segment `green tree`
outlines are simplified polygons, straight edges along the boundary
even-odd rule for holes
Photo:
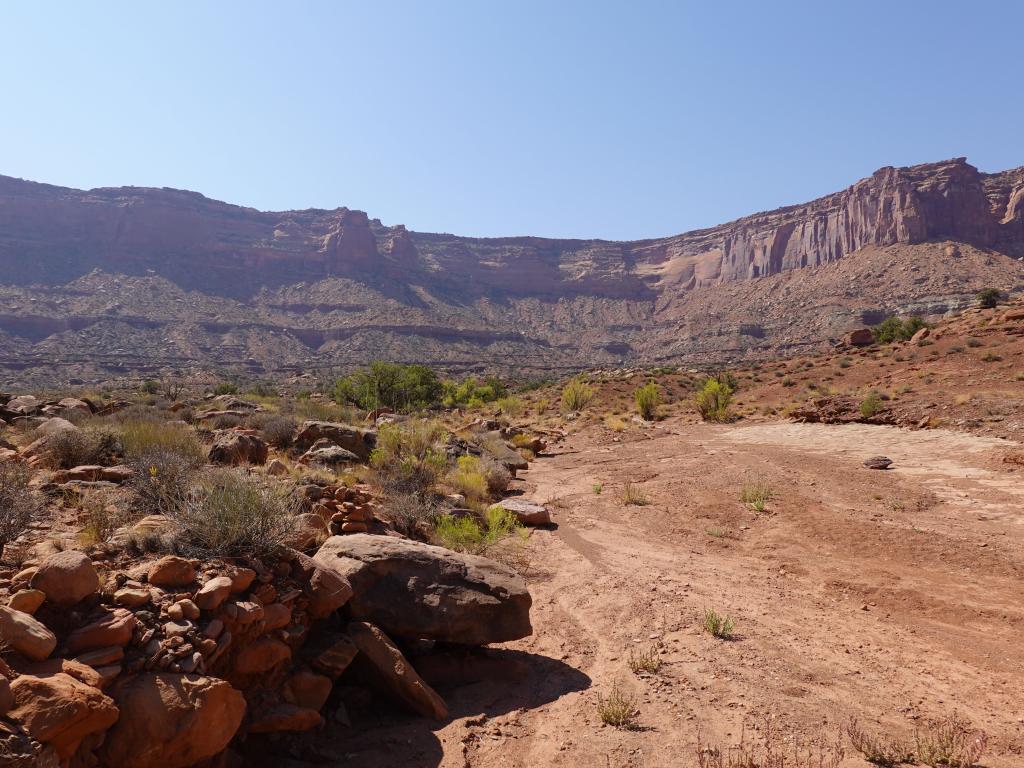
[[[698,410],[705,421],[723,422],[729,419],[729,408],[734,390],[718,378],[709,378],[704,383],[696,398],[696,403]]]
[[[635,390],[634,395],[635,401],[640,415],[644,420],[649,421],[654,419],[661,401],[661,393],[660,388],[654,380],[650,380],[645,384]]]
[[[443,392],[443,385],[433,370],[423,365],[407,365],[374,361],[370,366],[340,379],[335,384],[332,394],[336,402],[353,404],[365,411],[385,407],[398,411],[410,411],[432,407],[439,403]]]

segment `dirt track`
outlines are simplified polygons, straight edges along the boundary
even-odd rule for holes
[[[352,765],[659,767],[693,765],[698,728],[707,743],[733,743],[745,725],[748,741],[768,714],[789,738],[834,738],[851,716],[909,738],[918,719],[960,711],[990,734],[989,768],[1024,766],[1024,599],[1024,492],[1017,466],[1000,461],[1016,444],[941,430],[907,432],[888,427],[767,424],[731,428],[669,422],[620,436],[594,426],[572,437],[534,464],[523,484],[528,496],[551,503],[557,529],[534,531],[530,544],[535,636],[443,672],[435,682],[451,704],[453,721],[431,730],[420,720],[371,731],[321,755],[322,764]],[[640,730],[626,731],[600,726],[595,702],[617,682],[638,697]],[[627,668],[629,651],[659,645],[665,663],[659,675],[640,679]],[[718,641],[699,629],[705,607],[736,618],[736,640]],[[738,501],[743,484],[763,478],[777,495],[760,514]],[[647,506],[625,506],[620,495],[625,481],[637,482],[651,501]],[[896,462],[889,472],[865,469],[861,461],[880,452]],[[486,678],[461,688],[450,685],[458,676]],[[868,765],[849,753],[844,766]]]

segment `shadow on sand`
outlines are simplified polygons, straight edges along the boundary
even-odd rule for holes
[[[354,692],[339,685],[324,711],[326,725],[311,733],[250,738],[245,747],[244,765],[259,768],[311,768],[315,766],[374,768],[436,768],[444,755],[443,746],[435,732],[453,720],[476,717],[491,718],[521,709],[531,709],[550,703],[566,694],[587,689],[592,682],[586,674],[556,659],[521,651],[496,648],[470,649],[438,649],[434,652],[410,659],[419,672],[445,699],[450,709],[449,721],[435,722],[403,714],[393,702],[382,695]],[[351,725],[344,724],[344,713],[348,715]]]

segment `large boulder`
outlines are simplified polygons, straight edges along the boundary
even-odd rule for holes
[[[507,443],[499,431],[484,432],[476,437],[476,441],[481,451],[499,463],[504,465],[514,476],[516,471],[528,469],[529,464],[519,451]]]
[[[10,648],[33,661],[41,661],[49,657],[57,645],[56,635],[31,615],[7,606],[0,606],[0,645]]]
[[[368,459],[370,454],[376,445],[377,435],[376,431],[333,422],[307,420],[301,424],[295,438],[294,442],[297,449],[304,450],[321,438],[325,438],[334,444],[354,454],[363,460]]]
[[[515,515],[518,522],[525,526],[545,526],[551,524],[550,512],[545,506],[523,499],[509,498],[498,502],[499,506]]]
[[[228,431],[219,435],[214,442],[209,451],[209,460],[213,463],[233,466],[243,464],[262,465],[266,463],[269,450],[267,443],[259,437],[239,432]]]
[[[70,607],[98,591],[100,585],[98,575],[90,557],[81,551],[68,550],[48,556],[41,564],[30,582],[30,587],[43,592],[50,603],[62,607]]]
[[[440,721],[448,717],[448,710],[444,701],[419,675],[400,651],[380,629],[367,622],[351,622],[347,628],[347,633],[360,652],[360,656],[379,684],[414,712],[424,717]]]
[[[529,613],[532,601],[524,579],[507,567],[484,557],[463,554],[410,540],[365,534],[352,534],[328,538],[313,560],[343,575],[352,586],[353,594],[348,603],[349,615],[354,619],[372,622],[391,636],[412,639],[430,639],[469,645],[477,645],[518,639],[532,634]]]
[[[118,708],[112,699],[97,689],[63,673],[45,676],[21,675],[10,685],[16,706],[7,715],[22,724],[26,732],[35,740],[54,747],[61,758],[66,760],[76,751],[84,738],[92,734],[101,733],[118,721]]]
[[[100,754],[102,765],[138,768],[186,768],[216,755],[225,749],[238,730],[246,710],[246,703],[242,694],[225,681],[197,675],[155,674],[141,674],[126,679],[112,690],[111,694],[122,712],[120,719],[108,734]]]

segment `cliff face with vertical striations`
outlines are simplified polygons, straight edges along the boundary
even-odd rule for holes
[[[985,175],[962,159],[905,168],[886,167],[840,192],[806,203],[667,238],[627,242],[532,238],[468,238],[388,227],[354,209],[260,212],[172,189],[116,188],[82,191],[0,177],[0,363],[17,370],[51,364],[81,371],[140,371],[196,365],[246,366],[256,374],[358,363],[377,356],[416,359],[464,369],[520,366],[534,370],[768,353],[820,341],[865,313],[912,308],[939,311],[965,301],[978,284],[1015,288],[1024,251],[1024,168]],[[852,267],[841,262],[889,252],[874,270],[892,274],[888,285],[872,293],[866,279],[851,288],[835,282]],[[813,289],[830,300],[795,328],[788,308],[770,297]],[[898,275],[913,266],[909,280]]]

